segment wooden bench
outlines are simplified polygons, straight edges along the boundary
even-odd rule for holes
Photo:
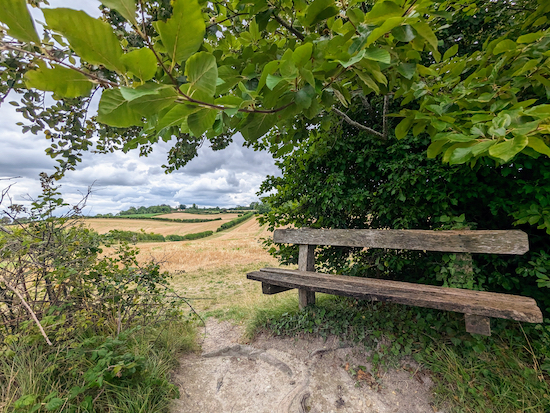
[[[542,313],[532,298],[514,295],[434,286],[386,280],[337,275],[329,275],[315,272],[314,251],[317,245],[449,252],[458,253],[523,254],[529,250],[527,234],[518,230],[497,231],[487,230],[474,231],[378,230],[359,229],[355,230],[335,229],[330,230],[316,229],[282,229],[274,231],[274,243],[299,244],[298,270],[266,268],[246,274],[247,278],[262,282],[262,290],[264,294],[274,294],[294,288],[298,288],[300,309],[315,302],[315,292],[325,293],[379,301],[388,301],[402,304],[465,313],[466,330],[471,333],[490,335],[490,317],[509,319],[525,322],[538,323],[543,321]]]

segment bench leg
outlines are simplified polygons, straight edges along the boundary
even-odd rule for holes
[[[301,289],[298,290],[299,298],[299,306],[300,310],[304,308],[309,305],[315,304],[315,292]]]
[[[478,334],[488,336],[492,335],[491,334],[490,321],[489,317],[482,316],[469,314],[465,314],[466,331],[472,334]]]
[[[262,283],[262,293],[267,295],[271,295],[290,290],[293,288],[284,287],[263,282]]]

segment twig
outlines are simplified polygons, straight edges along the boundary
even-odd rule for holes
[[[273,16],[278,23],[284,27],[293,34],[299,39],[303,41],[305,39],[304,35],[295,29],[290,25],[283,20],[277,15],[275,11],[274,10],[273,15]]]
[[[52,346],[52,342],[49,339],[36,315],[32,309],[18,290],[9,284],[5,278],[0,274],[0,279],[6,286],[6,287],[12,291],[18,296],[22,303],[26,308],[37,325],[41,333],[45,339],[48,345]]]
[[[388,105],[389,101],[389,96],[385,94],[384,98],[383,113],[383,135],[385,140],[387,139],[388,133],[387,114]]]
[[[386,139],[385,135],[367,126],[361,124],[353,120],[343,112],[338,109],[334,107],[333,106],[333,111],[340,116],[349,124],[357,128],[365,131],[383,139]]]

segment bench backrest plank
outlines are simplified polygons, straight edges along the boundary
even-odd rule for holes
[[[527,234],[520,230],[479,230],[475,231],[465,230],[449,230],[443,231],[421,230],[390,230],[368,229],[304,229],[281,229],[275,230],[273,239],[275,243],[286,243],[291,244],[360,247],[373,248],[386,248],[404,250],[418,250],[427,251],[502,254],[511,254],[522,255],[529,250],[528,238]]]

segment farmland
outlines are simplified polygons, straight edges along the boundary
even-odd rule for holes
[[[181,223],[157,220],[153,219],[131,219],[103,218],[85,219],[85,224],[96,231],[101,234],[106,233],[113,229],[129,231],[139,231],[142,229],[146,232],[152,232],[166,236],[171,234],[182,235],[206,231],[215,231],[222,224],[238,217],[239,214],[234,213],[228,214],[213,214],[208,216],[195,214],[180,213],[174,214],[157,215],[158,218],[183,219],[204,219],[205,217],[213,219],[219,217],[223,219],[209,222],[189,223]]]

